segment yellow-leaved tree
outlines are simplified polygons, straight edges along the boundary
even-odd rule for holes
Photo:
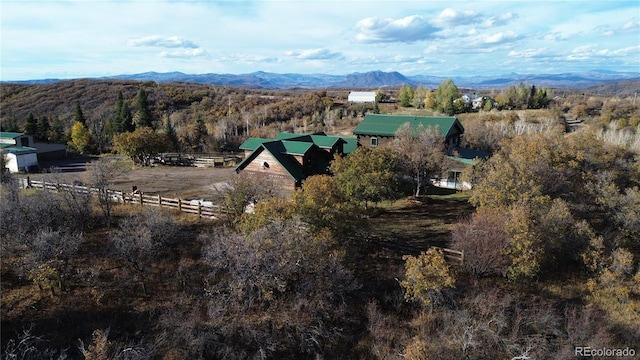
[[[435,248],[431,248],[417,256],[402,256],[405,261],[405,279],[401,281],[401,285],[405,290],[405,298],[408,300],[418,301],[419,303],[433,307],[442,297],[444,289],[455,287],[455,277],[445,259],[442,251]]]
[[[91,142],[91,136],[89,131],[85,125],[82,122],[76,121],[72,127],[71,132],[71,140],[69,145],[75,149],[80,153],[87,151]]]

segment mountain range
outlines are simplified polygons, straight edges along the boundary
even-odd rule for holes
[[[420,75],[406,76],[398,72],[389,72],[375,71],[345,75],[305,74],[290,73],[282,74],[259,71],[246,74],[187,74],[179,72],[170,72],[164,73],[152,72],[104,77],[99,79],[113,79],[143,81],[152,81],[161,83],[170,82],[184,82],[204,84],[272,89],[305,88],[330,88],[373,89],[406,85],[415,86],[436,87],[447,77]],[[541,74],[530,74],[526,75],[514,73],[498,76],[451,77],[459,88],[487,89],[492,88],[503,88],[523,82],[527,82],[534,85],[555,88],[584,88],[614,82],[629,80],[640,80],[640,73],[626,72],[615,72],[603,70],[594,70],[589,72],[579,73]],[[21,83],[49,83],[59,81],[59,79],[19,81]]]

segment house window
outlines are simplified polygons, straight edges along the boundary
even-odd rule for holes
[[[371,140],[371,146],[373,147],[377,147],[378,145],[378,138],[374,137],[372,137]]]

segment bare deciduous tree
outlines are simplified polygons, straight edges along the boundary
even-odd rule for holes
[[[111,225],[111,214],[114,204],[118,199],[114,198],[114,194],[109,189],[110,186],[116,178],[123,175],[125,171],[122,165],[117,161],[110,159],[105,159],[103,158],[91,163],[91,166],[87,176],[89,185],[97,190],[97,199],[106,221],[108,229]]]
[[[148,295],[146,280],[147,273],[152,262],[156,261],[158,256],[163,250],[167,243],[174,235],[176,231],[176,225],[171,217],[165,213],[160,209],[146,209],[142,212],[125,219],[119,224],[119,228],[114,231],[112,237],[116,255],[126,261],[134,271],[134,280],[139,279],[144,296]]]

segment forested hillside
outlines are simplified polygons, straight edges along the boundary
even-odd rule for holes
[[[90,135],[90,148],[81,150],[96,153],[113,151],[113,137],[126,129],[130,131],[144,124],[171,136],[173,150],[189,152],[233,151],[247,136],[272,136],[281,131],[344,133],[349,134],[351,129],[367,111],[387,113],[422,109],[454,114],[493,110],[519,110],[535,108],[549,108],[556,112],[550,116],[555,120],[587,118],[607,124],[618,120],[617,128],[637,125],[636,98],[628,92],[630,81],[602,88],[606,96],[601,96],[597,90],[581,90],[575,91],[538,88],[533,84],[522,84],[501,89],[486,90],[458,89],[451,80],[445,81],[438,88],[430,89],[421,86],[377,89],[381,102],[377,104],[350,104],[346,101],[349,90],[313,90],[301,89],[279,90],[257,90],[186,83],[164,83],[84,79],[32,85],[3,83],[0,89],[0,125],[4,131],[18,131],[31,132],[46,141],[66,142],[72,139],[72,125],[80,119]],[[483,97],[479,108],[472,108],[471,102],[460,102],[459,97],[464,94]],[[504,111],[491,117],[513,117]],[[137,118],[147,113],[143,124]]]
[[[272,135],[279,131],[349,131],[367,111],[412,114],[456,114],[465,128],[463,145],[492,154],[466,169],[461,177],[474,188],[463,192],[426,186],[427,195],[412,196],[413,179],[448,169],[443,146],[424,130],[397,132],[398,146],[361,147],[346,157],[336,157],[330,166],[332,175],[310,176],[289,197],[277,197],[273,182],[234,174],[223,187],[210,187],[207,194],[227,215],[215,221],[144,206],[112,203],[104,190],[95,197],[78,191],[62,192],[22,189],[15,175],[3,173],[0,182],[2,359],[303,359],[574,359],[585,355],[638,356],[640,339],[640,107],[635,96],[598,96],[580,92],[559,94],[527,84],[481,93],[475,110],[451,80],[434,89],[404,87],[379,94],[385,102],[365,106],[343,103],[347,93],[299,90],[269,92],[180,84],[76,81],[81,90],[68,84],[2,86],[2,122],[10,129],[39,131],[40,119],[59,118],[71,143],[81,140],[74,128],[91,128],[92,151],[125,151],[124,138],[168,136],[174,129],[178,147],[191,151],[209,151],[230,147],[249,135]],[[102,156],[74,180],[102,190],[111,187],[125,171],[153,174],[156,169],[133,166],[127,158]],[[72,98],[56,95],[63,85]]]

